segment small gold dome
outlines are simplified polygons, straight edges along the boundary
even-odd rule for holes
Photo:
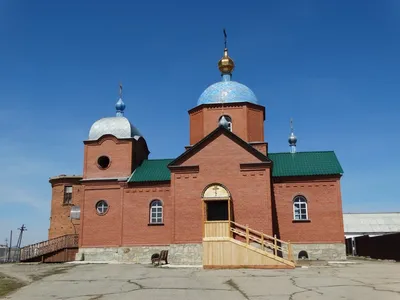
[[[233,60],[229,57],[227,48],[224,49],[224,54],[223,58],[220,59],[218,63],[218,67],[222,74],[230,74],[234,69],[235,65]]]

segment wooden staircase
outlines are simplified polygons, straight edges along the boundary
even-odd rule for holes
[[[203,264],[204,268],[241,268],[245,267],[258,268],[295,268],[296,265],[293,256],[292,246],[290,242],[286,242],[274,237],[265,234],[240,224],[230,221],[210,221],[205,223],[203,242]]]
[[[78,244],[79,236],[76,234],[71,234],[62,236],[38,243],[26,246],[21,248],[20,261],[23,262],[64,262],[71,261],[75,260],[75,255],[78,251]]]

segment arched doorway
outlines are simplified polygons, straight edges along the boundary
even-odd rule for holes
[[[203,212],[204,228],[203,237],[230,237],[231,206],[231,197],[230,193],[227,188],[220,184],[215,183],[207,186],[204,190],[202,194],[203,208]]]

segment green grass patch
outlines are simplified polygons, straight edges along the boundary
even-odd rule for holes
[[[14,278],[9,277],[1,273],[0,274],[0,297],[6,296],[7,295],[13,291],[14,291],[24,286],[25,284],[21,281],[18,280]]]

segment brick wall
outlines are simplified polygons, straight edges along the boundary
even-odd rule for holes
[[[234,133],[244,140],[249,142],[258,141],[264,141],[264,108],[260,106],[247,103],[228,103],[223,106],[219,105],[204,105],[189,111],[190,117],[190,144],[192,145],[196,143],[213,131],[218,125],[219,118],[224,114],[230,116],[232,120],[232,127]]]
[[[119,183],[107,183],[93,182],[85,185],[84,198],[81,217],[82,227],[80,234],[80,246],[87,247],[110,246],[121,246],[122,217],[122,196],[123,190]],[[106,200],[109,206],[109,209],[105,215],[98,215],[96,208],[96,203],[101,200]]]
[[[340,187],[340,183],[338,178],[309,178],[301,180],[300,178],[288,180],[278,180],[273,185],[277,214],[277,227],[276,231],[280,238],[286,241],[305,243],[344,243],[343,217]],[[305,196],[307,200],[309,221],[293,221],[293,198],[297,195],[301,195]]]
[[[252,146],[260,152],[265,155],[268,155],[268,143],[266,142],[262,142],[254,143],[256,142],[252,143],[251,142],[251,146]]]
[[[197,110],[190,114],[190,145],[193,145],[199,141],[204,137],[204,115],[203,110]]]
[[[172,202],[170,198],[170,184],[146,184],[125,189],[123,197],[123,232],[122,243],[124,246],[145,245],[168,245],[172,242],[172,238],[171,234],[174,220],[173,219],[173,211]],[[163,204],[163,225],[158,225],[150,224],[150,205],[151,201],[156,199],[161,200]]]
[[[220,135],[213,140],[200,151],[181,164],[184,166],[199,165],[199,173],[181,173],[177,171],[172,172],[171,193],[174,205],[175,224],[173,234],[175,243],[183,243],[200,242],[202,238],[203,222],[201,194],[205,187],[212,183],[219,183],[224,185],[230,192],[232,196],[233,214],[236,222],[248,225],[253,228],[270,234],[272,233],[271,212],[270,170],[267,168],[255,170],[240,170],[240,163],[258,163],[258,159],[224,135]]]
[[[172,212],[172,204],[170,198],[170,189],[169,184],[147,185],[129,187],[119,183],[109,184],[92,183],[85,188],[85,196],[83,220],[83,228],[80,246],[87,247],[110,246],[108,247],[145,245],[165,245],[171,243],[171,229],[173,225]],[[157,199],[163,202],[163,225],[158,225],[149,224],[150,202]],[[106,200],[109,205],[109,211],[104,215],[99,215],[96,210],[95,205],[100,200]]]
[[[74,178],[68,177],[58,177],[60,178],[50,179],[50,183],[52,184],[52,197],[51,204],[50,225],[48,233],[48,238],[50,239],[58,237],[63,235],[70,234],[79,233],[80,229],[80,220],[73,220],[71,221],[69,217],[71,208],[74,205],[80,205],[82,201],[83,197],[83,187],[81,186],[79,181],[81,177]],[[64,190],[65,186],[72,186],[72,204],[64,204]]]
[[[85,192],[85,208],[82,247],[111,246],[164,245],[172,243],[193,243],[202,241],[203,222],[201,193],[207,185],[215,182],[223,184],[232,194],[233,219],[237,222],[270,235],[277,233],[281,239],[297,243],[343,243],[344,238],[339,180],[335,178],[331,179],[308,179],[296,182],[291,181],[274,183],[274,199],[271,199],[270,180],[270,172],[268,168],[254,170],[248,169],[240,169],[240,162],[257,162],[256,158],[222,134],[199,152],[182,164],[185,165],[199,164],[199,172],[186,172],[172,171],[172,187],[167,184],[149,184],[138,186],[123,187],[118,184],[98,185],[87,186]],[[293,222],[293,197],[300,194],[308,199],[309,222]],[[164,225],[149,226],[149,205],[154,198],[163,201]],[[96,214],[95,205],[99,199],[107,200],[110,206],[109,212],[103,216]],[[276,207],[276,217],[274,213],[274,203]]]
[[[248,141],[251,142],[260,141],[264,141],[264,113],[262,109],[256,108],[247,107],[247,121]]]
[[[133,140],[119,140],[112,136],[104,136],[97,142],[85,142],[84,152],[85,150],[84,167],[84,171],[83,178],[99,178],[122,177],[127,177],[131,175],[132,169]],[[108,168],[104,169],[99,168],[97,163],[99,156],[108,156],[110,159],[110,164]]]

